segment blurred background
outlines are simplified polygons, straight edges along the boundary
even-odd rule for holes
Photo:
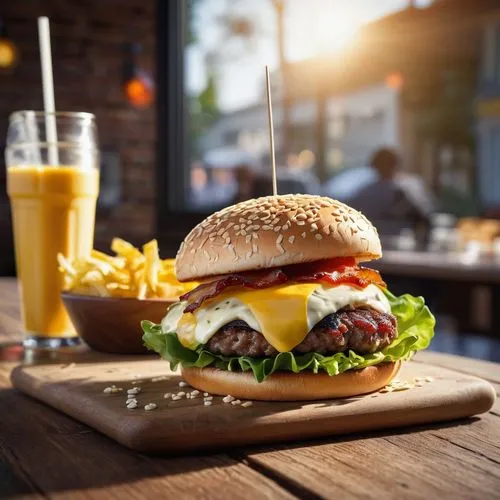
[[[42,109],[36,17],[50,16],[57,110],[96,113],[101,151],[101,184],[96,231],[96,246],[106,250],[113,235],[140,244],[157,235],[164,255],[172,255],[186,232],[207,214],[234,202],[271,193],[264,64],[271,67],[279,192],[320,194],[340,199],[362,210],[379,228],[386,252],[377,264],[393,291],[424,295],[438,315],[438,334],[432,348],[500,361],[500,4],[499,0],[252,0],[18,0],[0,2],[0,147],[4,147],[9,113],[18,109]],[[15,275],[9,206],[5,188],[5,165],[0,167],[0,275]]]

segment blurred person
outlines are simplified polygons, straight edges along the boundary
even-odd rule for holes
[[[235,172],[235,178],[237,185],[237,191],[236,196],[234,200],[231,204],[235,204],[246,200],[252,197],[253,190],[254,186],[255,174],[254,169],[250,165],[246,164],[236,165]]]
[[[349,204],[364,213],[376,226],[382,238],[395,237],[404,233],[409,229],[413,231],[418,242],[426,244],[428,238],[430,217],[435,210],[435,203],[432,195],[427,190],[422,179],[418,176],[406,173],[402,171],[400,158],[397,152],[390,148],[380,148],[372,157],[370,164],[377,174],[377,178],[363,188],[348,201]]]

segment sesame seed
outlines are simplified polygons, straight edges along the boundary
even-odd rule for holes
[[[294,237],[293,235],[289,237],[288,240],[290,244],[293,244],[295,239],[295,235]]]
[[[243,228],[240,232],[242,236],[246,236],[247,233]]]
[[[191,399],[191,394],[189,393],[187,393],[185,397],[187,398],[185,399]]]
[[[177,395],[173,395],[171,399],[175,401],[181,400],[182,399],[181,396]]]
[[[312,223],[310,227],[311,229],[311,231],[317,231],[318,229],[318,227],[316,223]]]
[[[135,387],[127,390],[127,394],[139,394],[141,392],[141,388],[137,386]]]
[[[186,395],[187,394],[183,391],[178,392],[176,395],[182,397]]]
[[[168,393],[165,393],[163,397],[165,398],[163,399],[168,399],[172,397],[172,393],[170,392],[166,392]]]
[[[246,243],[249,244],[252,238],[252,236],[253,235],[250,234],[246,235],[245,240]]]
[[[204,401],[211,401],[213,400],[213,396],[206,396],[205,398],[204,396]]]
[[[179,387],[187,387],[189,384],[188,383],[184,381],[180,381],[178,384]]]
[[[129,409],[136,409],[138,406],[138,404],[136,400],[132,400],[134,401],[127,402],[126,406],[128,410]]]
[[[133,382],[132,380],[132,385],[137,385],[143,382],[142,380],[134,380]]]
[[[321,240],[322,239],[322,235],[318,233],[318,234],[315,235],[315,237],[317,240]]]
[[[232,396],[230,395],[228,395],[224,397],[223,400],[224,403],[230,403],[236,399]]]
[[[208,400],[205,400],[207,401],[204,401],[204,406],[208,406],[212,405],[212,401]]]
[[[241,400],[237,399],[232,401],[231,400],[231,405],[239,405],[241,404]]]
[[[147,411],[155,410],[157,407],[158,406],[154,403],[149,403],[144,406],[144,409]]]
[[[281,230],[281,226],[277,225],[279,226],[277,226],[274,228],[274,232],[279,232]]]
[[[194,397],[198,396],[200,393],[201,392],[197,390],[193,390],[191,393],[191,396]]]
[[[305,221],[299,220],[297,220],[296,224],[300,226],[301,226],[305,225]]]
[[[168,377],[164,375],[162,376],[155,377],[151,379],[151,382],[155,382],[164,381],[168,379]]]
[[[427,382],[431,382],[435,379],[434,378],[430,376],[426,376],[428,377],[425,377],[425,381]]]
[[[205,392],[203,394],[205,397],[210,395],[208,394],[210,393]]]
[[[243,403],[242,402],[241,406],[247,408],[245,407],[249,407],[253,405],[253,402],[251,401],[247,401]]]
[[[265,231],[272,230],[272,227],[268,225],[263,225],[262,228]]]
[[[302,238],[306,238],[306,232],[304,232],[301,234]]]
[[[105,388],[104,388],[103,392],[106,393],[111,393],[112,391],[112,387],[107,387]]]

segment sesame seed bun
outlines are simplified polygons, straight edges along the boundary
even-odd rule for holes
[[[181,281],[198,280],[217,275],[277,267],[338,257],[353,257],[359,262],[380,258],[382,254],[380,241],[376,229],[364,215],[341,202],[325,197],[306,195],[282,195],[252,199],[226,208],[209,216],[192,230],[181,245],[176,260],[176,276]]]
[[[302,372],[297,374],[290,372],[278,372],[271,375],[262,382],[257,382],[251,372],[239,372],[222,370],[208,367],[202,368],[192,368],[182,367],[182,376],[187,383],[201,391],[217,395],[231,395],[239,399],[274,401],[297,401],[349,397],[372,392],[380,389],[389,384],[399,371],[402,362],[383,363],[358,370],[350,370],[338,375],[330,376],[326,373]]]

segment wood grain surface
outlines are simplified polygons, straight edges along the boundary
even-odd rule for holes
[[[108,499],[191,498],[314,498],[427,499],[497,499],[500,488],[500,399],[487,414],[450,423],[419,426],[393,431],[387,430],[332,438],[311,440],[290,444],[242,447],[223,453],[171,458],[146,456],[129,450],[74,419],[12,389],[9,375],[20,360],[33,362],[37,359],[16,346],[0,347],[0,485],[0,498]],[[448,368],[488,379],[500,395],[500,365],[456,356],[424,352],[416,356],[415,362]],[[0,279],[0,340],[6,343],[19,340],[20,324],[15,281]],[[71,362],[71,355],[58,354],[57,361]]]
[[[226,448],[248,444],[285,441],[450,420],[479,414],[489,410],[493,404],[495,396],[492,386],[483,380],[445,369],[417,363],[405,363],[398,378],[412,382],[414,377],[433,377],[432,381],[410,390],[312,402],[255,402],[248,408],[224,403],[221,397],[214,396],[210,406],[204,406],[201,393],[197,398],[175,401],[163,398],[165,393],[181,392],[179,375],[170,371],[167,363],[160,359],[148,357],[142,360],[87,351],[70,363],[27,364],[13,369],[12,380],[14,387],[97,429],[127,447],[143,452],[179,453],[207,449]],[[140,405],[134,410],[126,408],[127,390],[141,389],[137,397]],[[122,390],[116,393],[103,393],[104,388],[114,386]],[[158,406],[154,411],[145,411],[144,406],[151,402]],[[142,380],[138,385],[132,385],[136,379]],[[184,393],[194,388],[182,388]]]

